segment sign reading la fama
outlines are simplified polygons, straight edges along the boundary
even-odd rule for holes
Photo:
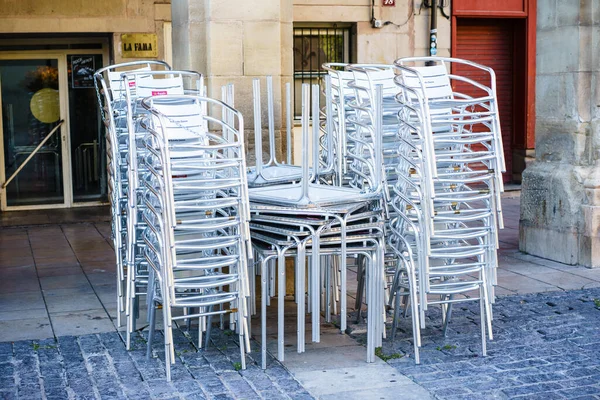
[[[121,34],[121,50],[123,58],[134,58],[157,57],[158,53],[157,34]]]

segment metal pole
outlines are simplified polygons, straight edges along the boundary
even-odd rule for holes
[[[269,143],[269,160],[267,166],[273,163],[277,164],[275,143],[274,118],[274,102],[273,85],[272,76],[266,76],[267,90],[268,121]]]
[[[292,128],[291,103],[291,84],[289,81],[286,85],[286,118],[287,118],[286,122],[287,144],[287,162],[290,166],[292,163],[292,136],[291,132]]]
[[[437,56],[437,0],[431,0],[431,8],[430,31],[430,47],[429,51],[431,56]]]
[[[263,161],[262,156],[262,124],[261,120],[260,85],[260,80],[257,78],[253,80],[253,89],[254,111],[254,124],[255,144],[256,166],[256,171],[257,177],[261,175],[262,171],[262,165]]]

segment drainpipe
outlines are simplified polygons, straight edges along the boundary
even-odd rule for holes
[[[437,0],[430,0],[431,11],[430,28],[430,48],[429,50],[430,56],[436,56],[437,54]]]

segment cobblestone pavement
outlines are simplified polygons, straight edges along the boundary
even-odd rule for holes
[[[500,297],[494,305],[493,341],[488,341],[488,357],[481,357],[481,347],[478,302],[464,303],[454,308],[446,339],[442,335],[439,315],[428,316],[428,327],[423,332],[423,347],[421,353],[421,365],[415,365],[411,339],[397,339],[411,336],[410,318],[404,320],[396,340],[385,340],[382,353],[391,358],[387,362],[425,388],[440,399],[452,400],[467,399],[501,399],[512,398],[535,399],[600,399],[600,288],[592,289]],[[359,340],[366,340],[364,336],[358,335]]]
[[[247,370],[239,370],[239,348],[233,338],[225,332],[213,329],[213,344],[209,349],[198,352],[190,340],[180,331],[175,331],[177,362],[172,367],[172,382],[165,381],[164,352],[160,346],[161,340],[157,336],[154,357],[149,360],[145,359],[145,338],[140,335],[135,338],[132,351],[126,351],[121,337],[115,332],[63,337],[34,341],[0,342],[0,399],[190,399],[313,399],[281,364],[271,358],[269,368],[264,372],[253,361],[252,356],[259,357],[258,350],[248,356]]]

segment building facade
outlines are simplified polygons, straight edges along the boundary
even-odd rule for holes
[[[300,83],[318,82],[323,72],[319,67],[325,62],[391,63],[400,56],[427,55],[429,47],[429,10],[423,2],[397,1],[394,6],[383,6],[383,1],[361,0],[336,1],[318,0],[245,0],[232,6],[230,2],[181,0],[172,3],[173,17],[173,63],[176,68],[199,70],[206,75],[209,95],[219,97],[221,86],[228,83],[235,84],[236,106],[245,114],[247,128],[252,127],[252,80],[260,77],[262,88],[266,75],[272,75],[275,95],[275,127],[279,152],[285,152],[287,144],[282,142],[280,133],[286,120],[285,107],[281,107],[287,82],[295,89],[294,115],[299,115]],[[438,55],[450,55],[450,21],[440,17],[439,28]],[[263,121],[266,121],[266,100],[263,95]],[[249,154],[253,153],[254,141],[249,137]],[[302,148],[296,144],[293,152],[298,156]]]
[[[171,60],[171,11],[169,2],[150,0],[108,0],[99,2],[55,0],[49,1],[22,1],[0,0],[0,124],[0,181],[4,187],[0,192],[2,211],[24,209],[47,208],[102,204],[107,195],[104,149],[104,133],[97,109],[97,99],[92,77],[94,70],[113,63],[136,60],[134,52],[123,51],[130,45],[135,51],[137,34],[146,34],[139,47],[155,58]],[[33,152],[30,162],[23,164]]]
[[[430,54],[431,0],[251,0],[228,2],[216,0],[108,0],[101,2],[66,1],[0,0],[0,183],[0,203],[2,211],[27,208],[76,206],[103,203],[107,193],[103,151],[103,130],[97,112],[91,72],[108,64],[137,60],[136,55],[165,60],[176,68],[198,70],[205,75],[209,96],[219,97],[222,84],[234,83],[236,91],[236,107],[242,109],[248,127],[252,126],[252,79],[272,75],[275,91],[275,117],[279,151],[284,152],[287,146],[280,133],[285,127],[285,83],[291,83],[297,105],[300,83],[320,82],[322,62],[390,63],[397,58]],[[507,165],[505,182],[523,182],[521,246],[524,251],[565,262],[598,265],[598,171],[596,90],[598,1],[522,0],[437,0],[436,54],[470,59],[495,68]],[[14,174],[37,146],[37,152],[18,174]],[[300,113],[297,106],[292,109],[295,117]],[[249,138],[250,153],[255,143]]]

